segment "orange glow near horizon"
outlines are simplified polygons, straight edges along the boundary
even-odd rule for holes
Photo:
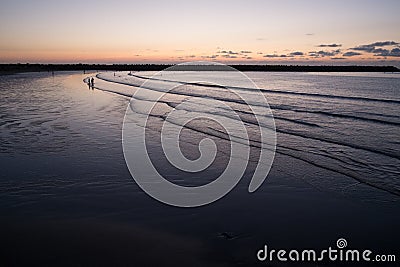
[[[66,2],[43,0],[27,2],[4,0],[0,12],[0,35],[2,39],[0,43],[0,63],[171,63],[199,60],[213,60],[221,62],[251,63],[260,64],[264,63],[319,62],[326,64],[357,61],[364,62],[400,62],[400,34],[395,26],[400,25],[400,18],[397,13],[400,8],[400,2],[387,0],[385,4],[353,1],[339,1],[334,5],[312,0],[270,2],[266,1],[213,1],[209,0],[197,1],[159,1],[155,0],[143,1],[122,0],[117,2],[97,1],[82,1],[73,0]]]
[[[16,52],[0,53],[0,62],[3,63],[176,63],[190,61],[212,61],[238,63],[242,64],[261,63],[276,63],[305,62],[309,61],[314,62],[320,62],[325,64],[329,62],[344,62],[360,61],[373,62],[384,58],[378,58],[371,56],[361,55],[346,59],[331,57],[314,58],[307,56],[284,58],[267,58],[262,55],[258,55],[246,54],[246,57],[226,58],[219,55],[213,58],[205,53],[199,55],[176,53],[166,54],[158,52],[154,53],[149,52],[147,53],[126,56],[133,53],[111,53],[113,52],[88,53],[84,52],[78,53],[72,51],[68,52],[38,51],[33,52]]]

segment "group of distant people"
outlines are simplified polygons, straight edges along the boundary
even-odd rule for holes
[[[92,89],[93,91],[94,87],[94,77],[90,78],[89,77],[87,84],[88,82],[89,89]]]

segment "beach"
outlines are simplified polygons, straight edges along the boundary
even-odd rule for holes
[[[326,73],[246,72],[267,99],[269,107],[260,104],[249,88],[235,88],[251,99],[258,116],[267,116],[272,111],[276,132],[276,152],[268,177],[254,193],[248,193],[248,186],[257,163],[260,139],[256,133],[249,135],[252,154],[242,179],[226,196],[208,205],[194,208],[180,208],[164,204],[147,195],[133,179],[125,161],[122,142],[123,124],[132,95],[141,92],[133,118],[140,118],[140,105],[147,105],[155,92],[161,93],[164,85],[170,81],[156,81],[146,87],[144,83],[155,72],[92,72],[24,73],[0,76],[1,177],[0,182],[1,245],[0,262],[7,266],[38,264],[43,266],[98,265],[152,266],[159,264],[170,266],[257,266],[264,263],[257,260],[256,254],[265,244],[277,248],[324,248],[335,245],[338,238],[346,238],[349,247],[369,248],[377,253],[396,254],[398,250],[400,211],[399,126],[400,86],[398,74],[372,73]],[[188,158],[198,158],[198,143],[205,138],[212,138],[219,149],[215,163],[206,171],[195,174],[185,174],[172,168],[163,154],[160,144],[160,127],[166,119],[164,115],[173,110],[176,105],[189,98],[204,99],[215,98],[233,107],[253,130],[253,116],[243,112],[246,108],[220,88],[183,84],[175,81],[177,87],[166,95],[147,126],[148,153],[156,166],[171,182],[186,186],[204,185],[212,181],[224,170],[230,155],[226,134],[203,119],[183,129],[181,149]],[[191,103],[186,109],[178,110],[181,118],[210,113],[230,121],[221,108],[209,109],[200,102]],[[90,88],[83,80],[94,76],[94,88]],[[329,266],[346,266],[346,263],[324,263]],[[285,266],[280,262],[272,262],[271,266]],[[314,261],[304,266],[317,266]],[[222,85],[224,81],[223,74],[219,73]],[[381,266],[395,266],[392,262]]]

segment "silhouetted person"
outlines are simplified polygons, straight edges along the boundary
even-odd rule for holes
[[[92,77],[90,81],[92,89],[94,89],[94,78]]]

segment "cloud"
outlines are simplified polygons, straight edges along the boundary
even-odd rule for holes
[[[308,53],[309,56],[315,58],[330,56],[331,56],[331,57],[336,55],[340,53],[341,50],[339,49],[336,50],[328,51],[319,50],[321,51],[312,51]]]
[[[258,38],[255,40],[260,41],[264,41],[268,39],[263,38]]]
[[[395,46],[400,44],[400,43],[393,41],[384,41],[382,42],[375,42],[370,44],[355,46],[357,47],[350,48],[351,50],[362,51],[370,53],[377,53],[377,51],[376,50],[380,48],[378,47],[391,46]],[[377,47],[379,48],[376,48]]]
[[[243,50],[239,52],[243,54],[249,54],[253,52],[247,50]]]
[[[399,55],[400,53],[400,48],[395,48],[391,50],[391,53],[394,54]]]
[[[400,48],[395,48],[391,50],[378,48],[378,49],[373,50],[374,56],[378,56],[389,57],[387,56],[394,57],[400,57]]]
[[[386,46],[395,45],[399,45],[399,43],[398,42],[390,41],[386,41],[382,42],[376,42],[369,45],[376,46]]]
[[[288,55],[290,56],[302,56],[305,54],[303,52],[297,51],[295,52],[293,52]]]
[[[239,53],[229,50],[230,51],[223,50],[216,53],[218,53],[231,55],[235,55],[239,54]]]
[[[277,54],[275,51],[274,54],[267,54],[262,57],[271,58],[290,58],[288,57],[292,58],[298,56],[303,56],[304,54],[303,52],[299,51],[294,51],[296,52],[292,52],[288,54]]]
[[[341,57],[332,57],[331,60],[343,60],[347,58]]]
[[[304,35],[311,36],[316,35],[313,33],[307,33]]]
[[[343,54],[344,57],[350,57],[359,55],[363,55],[361,53],[357,52],[350,51]]]
[[[337,47],[341,47],[342,45],[341,44],[337,44],[333,43],[335,44],[321,44],[316,47],[330,47],[334,48]]]
[[[224,54],[223,56],[222,54],[222,57],[227,58],[237,58],[237,56],[228,54]]]
[[[211,55],[207,56],[201,56],[202,58],[213,59],[217,58],[219,55]]]
[[[288,57],[284,54],[279,55],[275,54],[267,54],[262,57],[273,58],[277,58],[282,57],[280,58]]]
[[[360,51],[369,52],[371,53],[375,48],[374,46],[366,45],[362,45],[360,46],[356,46],[358,47],[349,48],[352,50]]]

